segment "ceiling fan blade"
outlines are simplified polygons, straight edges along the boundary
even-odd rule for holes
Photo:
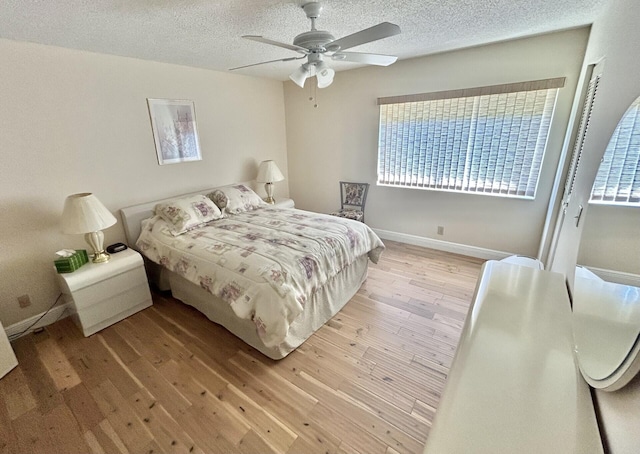
[[[272,45],[283,48],[291,50],[305,54],[305,55],[309,53],[307,49],[300,46],[284,43],[259,36],[251,35],[245,35],[241,37],[246,39]]]
[[[255,66],[272,63],[277,62],[283,62],[297,60],[304,58],[305,58],[305,56],[301,56],[299,57],[291,57],[287,58],[268,61],[257,63],[242,66],[238,67],[230,68],[229,71],[231,71],[250,67]]]
[[[384,22],[377,25],[338,39],[328,44],[326,47],[328,51],[336,51],[343,50],[374,41],[393,36],[401,33],[400,26],[388,22]]]
[[[368,65],[386,66],[390,65],[397,61],[398,57],[386,55],[365,53],[347,52],[338,52],[332,55],[332,60],[343,61],[361,63],[370,64]]]

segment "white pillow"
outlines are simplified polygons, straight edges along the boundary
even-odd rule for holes
[[[226,213],[235,214],[247,211],[251,211],[267,205],[260,196],[247,186],[243,184],[234,184],[218,188],[207,196],[216,203],[219,208],[224,209]]]
[[[218,207],[207,197],[203,195],[193,195],[180,198],[172,199],[168,201],[157,204],[155,208],[155,213],[160,216],[172,225],[171,233],[176,236],[213,220],[219,219],[223,217],[222,213]]]

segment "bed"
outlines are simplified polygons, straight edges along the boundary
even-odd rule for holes
[[[272,359],[281,359],[295,349],[339,311],[358,290],[366,278],[369,260],[376,262],[385,246],[369,227],[357,221],[290,208],[277,208],[267,204],[245,184],[236,184],[121,209],[128,244],[143,254],[151,280],[162,290],[170,290],[175,298],[199,310],[212,321],[221,325],[248,344]]]

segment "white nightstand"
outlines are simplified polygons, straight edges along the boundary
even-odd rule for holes
[[[283,208],[294,208],[295,204],[293,200],[289,198],[279,198],[281,199],[276,199],[275,203],[273,205],[274,207]]]
[[[139,253],[131,249],[112,254],[109,262],[95,264],[91,261],[72,273],[66,273],[58,274],[59,285],[66,301],[72,305],[74,311],[73,318],[86,337],[93,334],[147,307],[151,306],[152,302],[142,257]]]
[[[0,321],[0,379],[16,366],[18,365],[17,359],[3,327]]]

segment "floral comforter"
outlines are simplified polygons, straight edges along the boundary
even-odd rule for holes
[[[365,253],[376,264],[384,246],[377,235],[365,224],[332,216],[290,209],[262,208],[256,210],[233,215],[214,221],[176,237],[171,234],[169,224],[159,216],[144,221],[137,246],[149,259],[173,271],[227,302],[238,317],[253,320],[261,339],[267,347],[277,346],[285,339],[291,323],[301,314],[308,299],[331,278]]]

